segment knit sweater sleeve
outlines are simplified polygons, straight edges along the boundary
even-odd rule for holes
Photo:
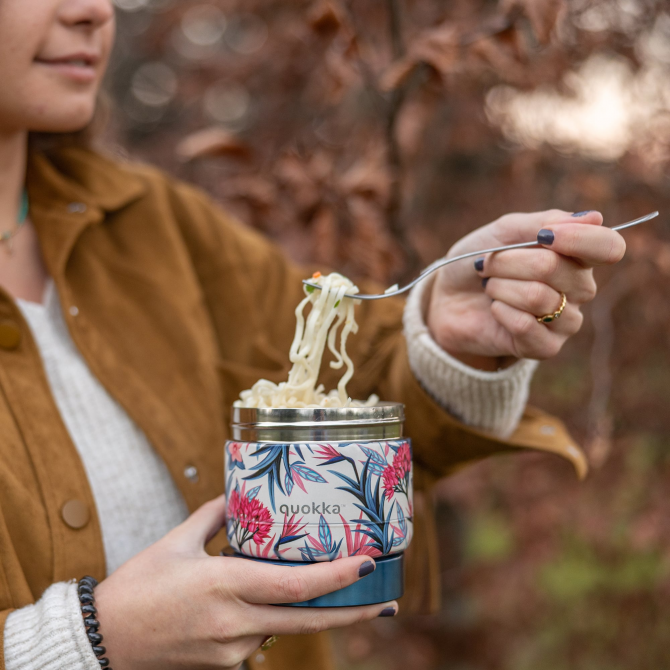
[[[99,670],[100,666],[92,650],[92,646],[87,637],[82,617],[75,583],[60,582],[50,586],[36,603],[11,612],[5,622],[4,641],[5,670]]]
[[[407,342],[410,366],[415,376],[426,391],[445,409],[464,423],[503,438],[509,437],[517,426],[522,415],[528,398],[531,379],[538,363],[524,358],[506,369],[495,372],[486,372],[469,367],[447,353],[432,338],[424,319],[428,282],[421,282],[410,294],[404,313],[404,331]]]

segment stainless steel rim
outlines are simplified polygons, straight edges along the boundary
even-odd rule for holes
[[[303,442],[396,439],[402,438],[404,421],[404,405],[397,403],[380,403],[372,407],[278,409],[233,408],[232,435],[234,440],[253,442]]]

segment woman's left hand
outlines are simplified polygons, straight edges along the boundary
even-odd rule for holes
[[[433,338],[444,350],[468,365],[485,370],[495,370],[510,364],[519,358],[546,359],[556,355],[568,338],[579,331],[583,320],[580,308],[596,296],[596,284],[593,277],[593,266],[617,263],[623,258],[626,246],[621,234],[602,226],[603,216],[597,211],[573,214],[556,209],[543,212],[509,214],[472,232],[454,245],[447,257],[487,248],[529,241],[538,238],[543,247],[505,251],[478,258],[472,263],[464,260],[441,269],[435,279],[429,301],[426,322]],[[556,312],[561,304],[561,292],[567,296],[567,303],[561,317],[550,323],[539,323],[537,317]]]

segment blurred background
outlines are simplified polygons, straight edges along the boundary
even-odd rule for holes
[[[591,477],[580,485],[568,465],[548,457],[529,455],[500,458],[476,465],[441,483],[437,492],[444,604],[438,615],[383,621],[338,633],[338,663],[341,670],[411,669],[488,670],[657,670],[670,667],[670,505],[666,493],[670,488],[670,228],[666,214],[670,209],[670,9],[667,2],[646,0],[236,0],[116,0],[120,35],[107,86],[113,103],[107,140],[117,152],[158,165],[178,177],[200,184],[243,221],[278,241],[297,260],[317,260],[355,277],[369,276],[389,285],[445,253],[461,235],[510,211],[599,209],[610,226],[658,209],[662,217],[626,234],[630,252],[618,268],[596,272],[602,293],[586,312],[585,328],[556,359],[542,365],[534,381],[532,402],[564,418],[592,461]]]

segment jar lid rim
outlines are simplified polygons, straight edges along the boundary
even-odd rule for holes
[[[238,426],[263,425],[264,427],[294,425],[298,427],[306,427],[316,425],[322,426],[345,423],[354,425],[395,423],[404,421],[404,405],[400,403],[380,402],[374,406],[364,407],[324,408],[255,408],[233,407],[232,420],[232,426]]]

